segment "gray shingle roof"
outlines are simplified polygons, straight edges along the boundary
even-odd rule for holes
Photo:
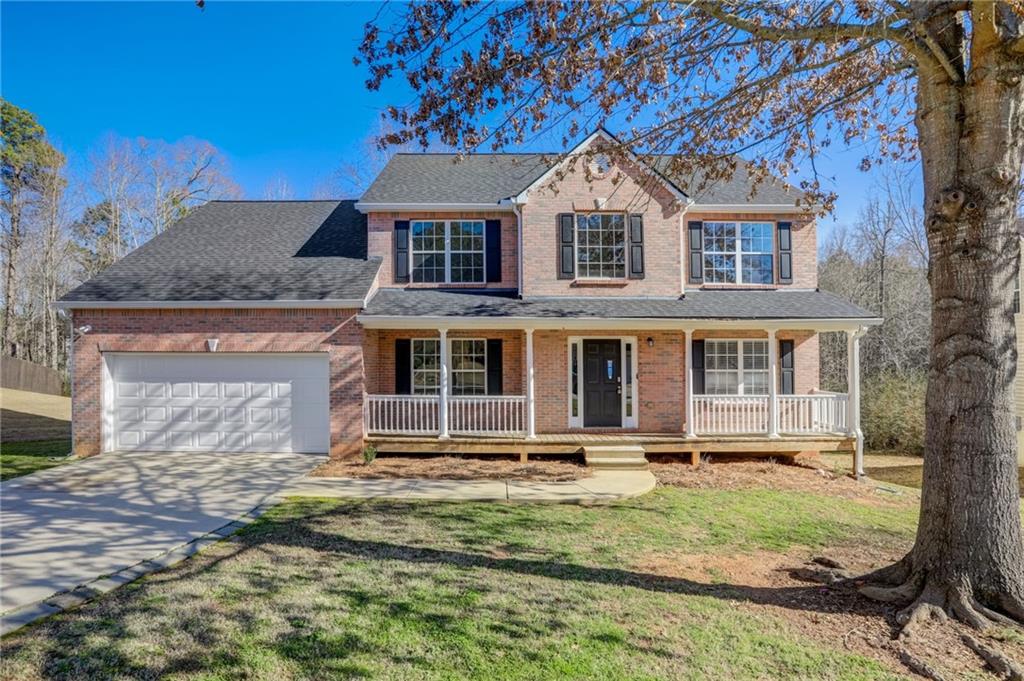
[[[461,156],[450,154],[397,154],[389,162],[360,199],[364,203],[391,203],[494,204],[520,193],[540,177],[549,167],[543,160],[557,158],[558,154],[484,154]],[[690,177],[668,177],[669,181],[700,204],[794,204],[802,193],[773,178],[759,184],[751,197],[751,179],[746,164],[740,163],[730,180],[717,180],[702,187],[705,178],[699,172]],[[659,156],[653,165],[660,171],[667,167],[669,157]]]
[[[380,264],[380,258],[367,259],[366,216],[355,210],[353,201],[216,201],[207,203],[100,274],[63,296],[62,302],[252,301],[362,299],[368,293]]]
[[[369,317],[383,316],[462,317],[480,318],[485,317],[663,319],[746,319],[757,320],[780,319],[875,319],[876,315],[827,292],[806,290],[700,290],[690,291],[682,298],[587,297],[518,299],[510,293],[476,292],[384,288],[375,293],[363,314]]]
[[[541,154],[483,154],[460,157],[453,154],[397,154],[392,158],[359,200],[365,203],[484,203],[497,205],[500,200],[513,196],[539,178],[549,168]]]

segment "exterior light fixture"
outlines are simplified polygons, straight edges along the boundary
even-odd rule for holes
[[[649,348],[654,346],[654,341],[653,337],[647,337],[646,341]]]
[[[215,352],[218,345],[219,339],[216,338],[206,339],[207,350],[211,352]]]

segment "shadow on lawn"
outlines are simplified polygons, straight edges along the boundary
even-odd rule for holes
[[[260,662],[236,644],[238,633],[251,634],[260,655],[271,654],[295,663],[306,672],[363,678],[374,673],[351,658],[357,655],[386,656],[396,664],[431,670],[433,660],[404,654],[370,640],[357,628],[334,633],[317,627],[309,602],[290,601],[282,594],[293,586],[320,583],[320,576],[333,575],[339,560],[399,562],[408,566],[394,573],[396,581],[432,579],[444,594],[487,593],[507,581],[486,582],[461,571],[491,570],[511,576],[537,577],[579,584],[633,588],[656,593],[715,598],[813,612],[842,612],[883,618],[893,627],[893,610],[860,597],[852,588],[815,585],[772,588],[735,584],[712,583],[621,568],[579,564],[560,554],[534,558],[496,556],[465,550],[357,538],[324,529],[331,520],[367,513],[361,502],[293,518],[263,520],[233,538],[233,549],[206,557],[200,556],[75,611],[46,621],[36,630],[36,646],[42,645],[42,676],[52,679],[115,676],[158,678],[169,674],[240,673]],[[474,618],[475,602],[455,603],[466,615],[451,615],[451,596],[426,596],[363,585],[355,578],[317,587],[321,594],[338,612],[360,610],[409,623],[438,642],[466,635],[475,645],[486,648],[496,636],[535,642],[571,626],[565,619],[566,610],[579,609],[586,596],[571,592],[554,596],[545,592],[523,594],[532,617],[512,607],[486,618]],[[450,534],[461,522],[480,521],[462,509],[396,502],[373,502],[373,514],[399,519],[411,515],[438,524],[438,529]],[[194,594],[193,578],[233,569],[241,582],[194,610],[183,609],[167,622],[168,608],[184,606],[167,600],[179,582],[185,596]],[[133,645],[126,621],[142,618],[163,629],[146,634],[164,653],[144,665],[126,655],[122,644]],[[682,652],[609,633],[590,634],[592,641],[643,655],[677,659]],[[231,606],[258,601],[289,625],[284,631],[262,633],[259,617],[248,609]],[[274,569],[296,548],[314,551],[300,573],[288,575]],[[487,551],[503,545],[497,523],[478,545]],[[15,658],[31,636],[5,643],[2,658]],[[261,553],[258,562],[232,569],[231,562],[254,550]],[[528,660],[541,658],[536,646],[527,644],[518,653]],[[0,661],[0,678],[12,677]],[[222,620],[207,616],[211,606]],[[189,645],[168,645],[184,638]]]

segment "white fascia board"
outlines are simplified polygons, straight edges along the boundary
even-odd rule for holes
[[[335,299],[331,300],[258,300],[252,301],[240,300],[198,301],[60,301],[53,303],[55,309],[62,310],[89,309],[292,309],[363,309],[366,303],[366,299]]]
[[[410,212],[414,211],[435,212],[464,211],[494,211],[511,212],[511,205],[503,202],[497,203],[375,203],[357,202],[354,207],[362,213],[387,211],[398,212]]]
[[[676,330],[680,331],[734,329],[838,331],[851,331],[881,324],[882,320],[877,318],[831,319],[677,319],[655,318],[567,318],[493,317],[383,316],[360,314],[356,318],[364,328],[379,329],[449,329],[453,330],[500,329],[587,330],[593,331],[608,330]]]
[[[562,167],[580,155],[593,141],[599,137],[603,138],[608,142],[615,145],[621,144],[608,133],[602,127],[590,135],[565,154],[565,158],[555,164],[516,196],[511,199],[518,204],[524,204],[528,202],[528,194],[535,188],[544,184]],[[643,161],[629,149],[624,149],[625,153],[629,159],[638,165],[645,167],[652,174],[684,205],[692,205],[692,199],[676,187],[658,171]]]
[[[687,210],[687,214],[694,213],[710,212],[717,213],[763,213],[776,214],[815,213],[820,211],[821,206],[798,206],[794,204],[710,204],[692,203]]]

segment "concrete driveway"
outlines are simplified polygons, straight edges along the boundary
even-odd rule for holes
[[[0,483],[0,612],[6,612],[146,560],[235,520],[288,486],[325,458],[320,455],[247,453],[132,453],[110,453]]]

